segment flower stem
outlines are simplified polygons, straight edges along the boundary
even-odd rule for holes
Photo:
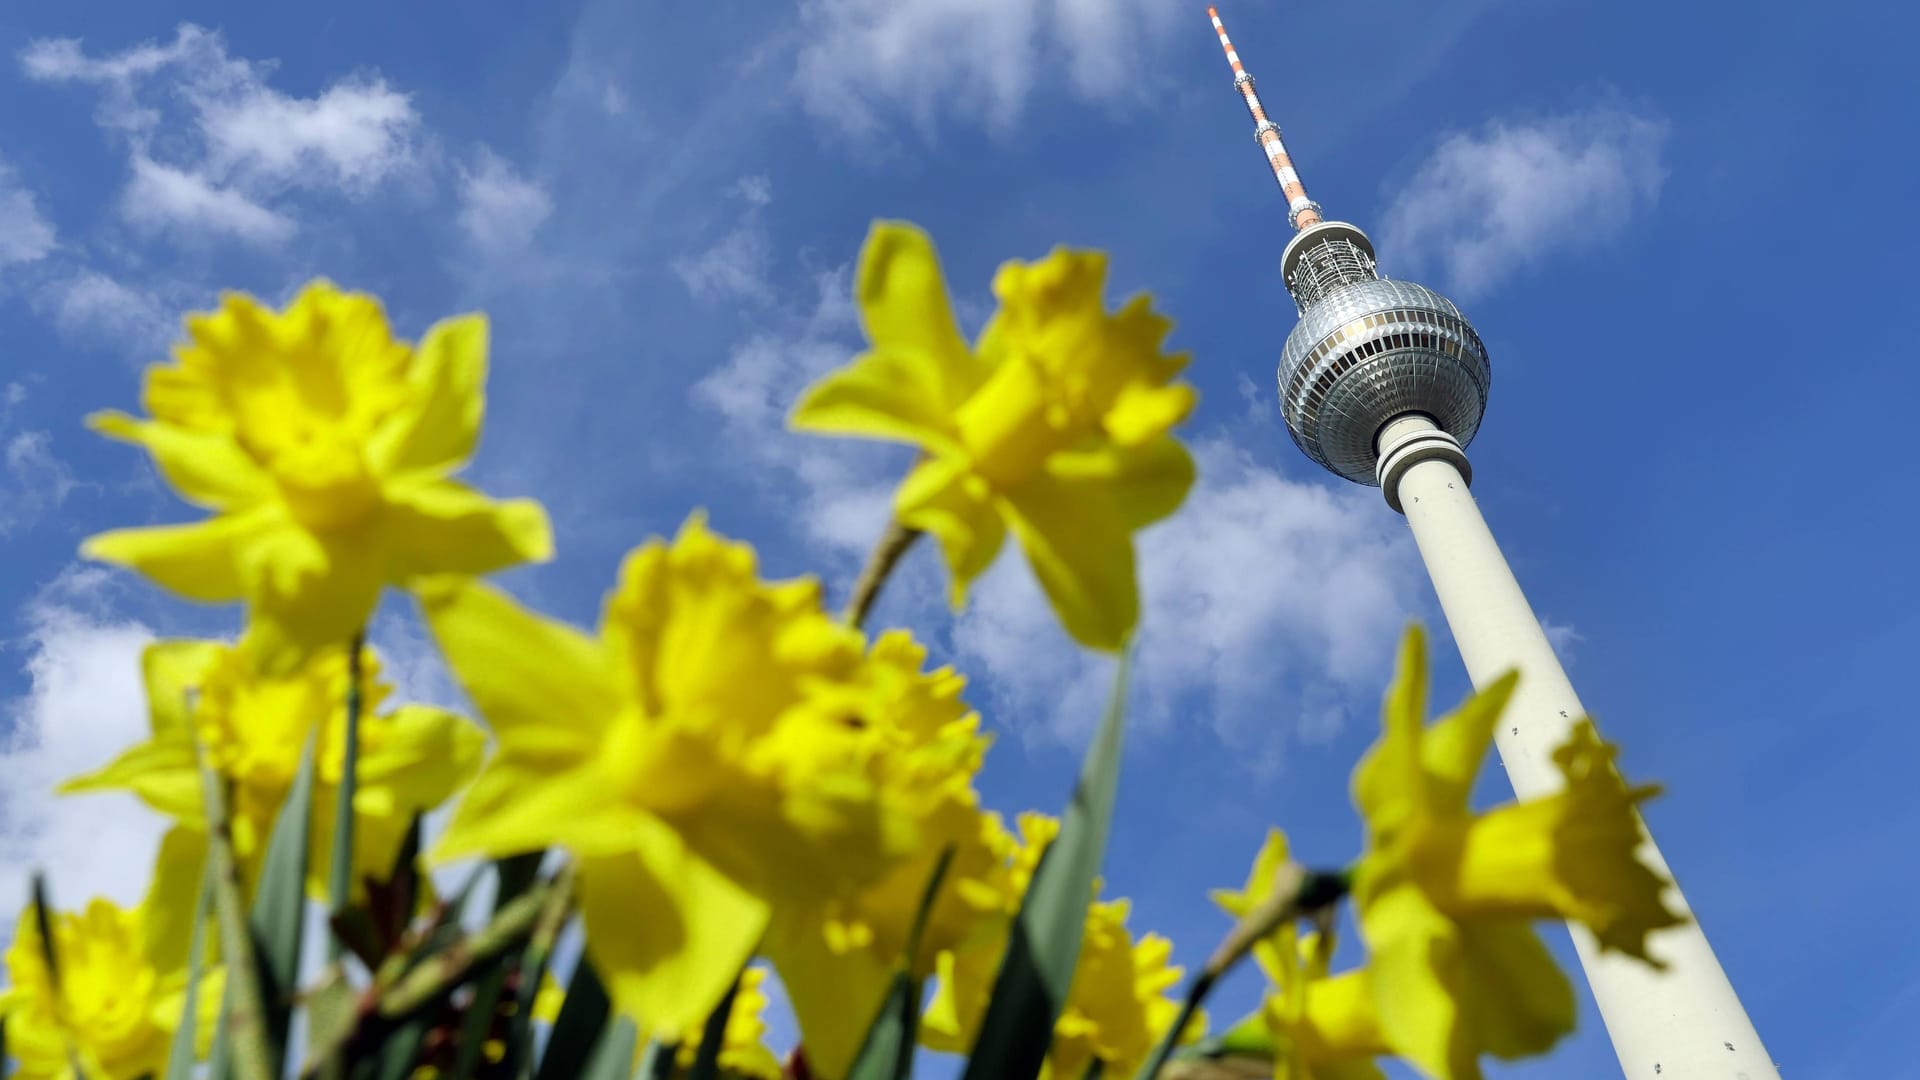
[[[1156,1080],[1188,1024],[1216,983],[1246,956],[1253,946],[1289,920],[1328,909],[1346,895],[1349,885],[1348,874],[1312,872],[1290,861],[1276,872],[1272,894],[1246,915],[1227,934],[1188,987],[1180,1012],[1150,1059],[1137,1075],[1135,1080]]]
[[[871,553],[854,586],[852,595],[844,615],[845,623],[856,628],[862,627],[884,584],[901,558],[921,534],[920,530],[905,526],[896,519],[892,521]]]
[[[273,1055],[269,1046],[259,973],[232,840],[231,821],[222,779],[208,763],[204,746],[196,734],[194,744],[208,824],[209,849],[207,857],[212,861],[213,894],[227,981],[226,1031],[234,1051],[233,1066],[240,1080],[271,1080]]]
[[[553,912],[564,911],[572,896],[573,875],[566,871],[546,886],[530,890],[503,907],[486,926],[426,958],[384,990],[378,986],[375,1009],[381,1017],[400,1018],[448,993],[475,967],[526,941],[544,921],[551,926],[559,921]]]
[[[360,718],[362,707],[362,657],[365,635],[363,629],[355,632],[349,645],[348,666],[348,683],[345,700],[344,745],[340,779],[336,790],[335,813],[329,874],[329,912],[337,916],[345,912],[351,897],[354,832],[354,802],[357,792],[357,766]],[[338,963],[343,955],[344,943],[338,934],[328,934],[327,958],[330,963]]]

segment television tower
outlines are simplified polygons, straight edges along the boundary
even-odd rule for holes
[[[1406,517],[1472,682],[1483,687],[1516,667],[1522,674],[1495,740],[1516,795],[1525,800],[1550,795],[1562,785],[1551,755],[1586,713],[1469,491],[1472,470],[1464,450],[1481,424],[1491,371],[1484,343],[1454,303],[1422,285],[1380,277],[1371,240],[1354,224],[1324,219],[1321,206],[1310,199],[1214,7],[1210,16],[1275,177],[1286,195],[1293,236],[1281,256],[1282,277],[1298,308],[1299,321],[1287,338],[1277,372],[1283,418],[1294,441],[1314,461],[1352,482],[1380,485],[1388,505]],[[1617,954],[1602,954],[1585,928],[1570,925],[1573,941],[1626,1077],[1637,1080],[1776,1080],[1779,1074],[1676,884],[1667,900],[1690,921],[1651,936],[1650,951],[1668,964],[1662,972]],[[1640,858],[1671,883],[1673,876],[1643,824]]]

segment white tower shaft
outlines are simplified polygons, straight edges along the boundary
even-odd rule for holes
[[[1472,682],[1480,688],[1516,668],[1521,676],[1495,740],[1516,795],[1524,800],[1554,794],[1563,782],[1551,756],[1586,712],[1468,489],[1469,468],[1459,443],[1422,416],[1407,416],[1381,430],[1379,476],[1387,501],[1405,514]],[[1570,926],[1574,944],[1626,1077],[1630,1080],[1778,1080],[1777,1071],[1676,883],[1668,893],[1669,905],[1690,921],[1650,936],[1650,952],[1668,964],[1664,973],[1618,954],[1602,954],[1584,927]],[[1670,883],[1674,877],[1643,824],[1640,858]]]

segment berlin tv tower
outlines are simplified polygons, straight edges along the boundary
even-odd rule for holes
[[[1283,418],[1294,441],[1312,460],[1352,482],[1380,486],[1389,506],[1406,517],[1472,682],[1483,687],[1516,667],[1522,675],[1495,738],[1515,794],[1524,799],[1550,795],[1562,785],[1551,755],[1586,713],[1469,491],[1472,470],[1464,450],[1480,426],[1488,395],[1490,368],[1485,345],[1454,303],[1421,285],[1380,277],[1371,240],[1353,224],[1324,219],[1321,206],[1310,199],[1215,9],[1207,9],[1276,179],[1288,201],[1289,220],[1296,233],[1283,251],[1280,270],[1301,316],[1285,343],[1277,374]],[[1584,927],[1570,926],[1575,947],[1626,1076],[1634,1080],[1775,1080],[1779,1075],[1696,920],[1652,935],[1649,950],[1668,964],[1664,973],[1617,954],[1602,954]],[[1644,829],[1640,858],[1670,882],[1673,874]],[[1692,918],[1676,884],[1668,892],[1669,906]]]

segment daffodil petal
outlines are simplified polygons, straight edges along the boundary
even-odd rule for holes
[[[1433,907],[1416,887],[1393,888],[1372,899],[1362,912],[1362,929],[1369,946],[1376,1006],[1382,1033],[1397,1055],[1407,1059],[1435,1080],[1479,1080],[1478,1054],[1468,1022],[1463,952],[1456,924]]]
[[[1560,1038],[1574,1030],[1576,1014],[1572,987],[1532,927],[1521,920],[1471,920],[1461,925],[1461,959],[1465,966],[1464,980],[1471,1006],[1475,1040],[1481,1050],[1506,1061],[1547,1053]]]
[[[151,727],[155,736],[188,733],[190,718],[187,698],[203,684],[209,671],[228,647],[219,641],[162,640],[149,645],[142,653],[142,669]]]
[[[189,821],[202,818],[200,782],[193,743],[184,733],[171,737],[159,737],[130,747],[100,769],[70,778],[60,785],[59,792],[67,794],[122,790],[130,791],[153,810],[178,820]]]
[[[1193,485],[1196,470],[1191,456],[1183,445],[1171,436],[1163,435],[1137,445],[1112,445],[1089,451],[1065,452],[1054,455],[1047,463],[1047,473],[1063,483],[1102,489],[1112,501],[1129,530],[1136,530],[1171,515],[1178,509]]]
[[[808,387],[791,413],[789,423],[794,429],[912,443],[936,451],[957,452],[959,445],[943,396],[940,376],[921,354],[902,350],[878,350],[862,354]]]
[[[345,646],[367,623],[383,585],[378,558],[367,547],[365,536],[316,534],[290,526],[260,536],[240,552],[242,573],[251,607],[245,639],[263,673],[285,675],[322,648]]]
[[[1071,636],[1087,647],[1115,652],[1125,644],[1138,618],[1138,596],[1131,533],[1113,498],[1100,485],[1065,482],[1048,475],[1037,475],[1003,496],[1008,522],[1055,611]]]
[[[771,959],[789,996],[810,1066],[822,1076],[846,1076],[878,1011],[891,981],[894,958],[880,956],[871,948],[853,948],[837,952],[829,946],[820,918],[791,918],[783,911],[770,932],[763,952]]]
[[[87,425],[100,434],[145,447],[166,479],[185,500],[213,510],[236,510],[273,497],[277,493],[272,479],[228,434],[193,430],[176,425],[142,421],[122,413],[109,411],[88,416]]]
[[[632,853],[583,860],[580,870],[581,909],[586,931],[586,951],[618,1010],[634,1017],[642,1030],[670,1043],[695,1033],[744,966],[764,932],[771,912],[767,902],[748,892],[686,846],[678,833],[657,821],[637,829],[629,838]]]
[[[484,574],[523,562],[544,562],[552,559],[553,547],[549,521],[540,503],[525,499],[495,501],[453,480],[438,480],[389,488],[382,514],[382,547],[390,580],[403,581],[424,574]]]
[[[952,578],[951,597],[955,609],[963,605],[968,585],[990,566],[1005,542],[1006,526],[988,488],[971,474],[963,458],[937,457],[922,462],[909,473],[896,494],[895,513],[901,524],[930,533],[939,544]]]
[[[589,761],[601,748],[607,726],[621,706],[609,655],[597,642],[568,625],[528,612],[500,591],[465,578],[449,577],[425,580],[414,590],[439,648],[504,751],[555,764]]]
[[[1119,392],[1112,406],[1103,419],[1103,425],[1108,435],[1121,446],[1137,446],[1162,436],[1191,413],[1197,402],[1197,392],[1190,384],[1178,383],[1157,386],[1140,382],[1129,382]]]
[[[114,530],[89,537],[80,548],[84,557],[131,568],[187,599],[211,603],[229,602],[241,599],[245,592],[241,564],[241,550],[273,526],[271,515],[263,513],[218,516],[191,524]]]
[[[473,777],[486,750],[484,733],[465,717],[431,706],[407,704],[367,725],[357,771],[361,791],[391,790],[393,806],[407,812],[436,806]]]
[[[624,790],[594,764],[561,765],[520,754],[497,754],[461,796],[444,834],[433,849],[432,860],[437,863],[478,855],[495,858],[562,845],[580,855],[606,855],[630,849],[634,831],[648,819],[624,799]]]
[[[207,833],[198,828],[176,825],[163,835],[143,908],[147,918],[147,951],[157,970],[172,971],[183,967],[187,961],[196,906],[199,901],[208,843]]]
[[[1427,659],[1424,635],[1418,625],[1410,625],[1402,639],[1394,680],[1383,701],[1383,735],[1366,753],[1352,775],[1352,798],[1368,823],[1369,832],[1377,837],[1411,820],[1426,807],[1426,775],[1421,760],[1421,746],[1427,706]]]
[[[417,347],[410,379],[416,398],[393,420],[377,432],[367,448],[372,465],[381,472],[396,473],[420,471],[444,474],[458,467],[471,456],[477,443],[484,412],[484,385],[488,369],[489,326],[486,316],[475,313],[442,320],[429,329]]]
[[[1432,809],[1449,812],[1466,810],[1475,778],[1491,744],[1495,727],[1517,682],[1517,672],[1509,672],[1495,682],[1476,692],[1453,713],[1437,722],[1423,734],[1420,751],[1429,786],[1428,796]]]
[[[986,374],[969,351],[952,314],[947,287],[933,243],[924,231],[906,222],[880,221],[873,224],[861,253],[855,281],[855,296],[866,332],[876,351],[913,353],[938,374],[943,390],[937,402],[945,411],[955,408]]]

